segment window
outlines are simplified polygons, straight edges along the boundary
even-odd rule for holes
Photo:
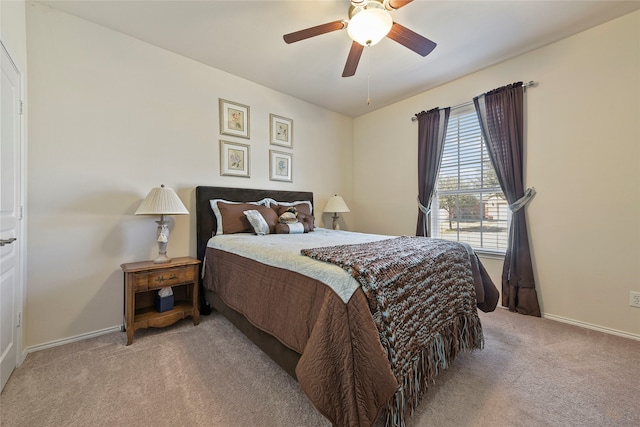
[[[432,236],[436,238],[465,242],[477,250],[504,253],[507,246],[510,215],[507,202],[501,189],[494,169],[488,156],[478,121],[476,112],[472,108],[451,113],[448,125],[441,165],[432,204],[431,216]]]

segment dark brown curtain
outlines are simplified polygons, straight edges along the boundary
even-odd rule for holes
[[[524,88],[521,81],[486,93],[473,99],[489,155],[496,172],[500,184],[512,212],[512,217],[502,276],[502,305],[518,313],[536,316],[541,316],[534,280],[524,206],[535,193],[533,189],[524,190],[523,179],[523,106]]]
[[[443,153],[444,142],[446,135],[446,131],[450,113],[450,108],[441,109],[437,108],[427,111],[423,111],[417,114],[418,124],[418,198],[419,209],[416,232],[416,236],[430,236],[428,225],[428,214],[430,210],[431,201]]]

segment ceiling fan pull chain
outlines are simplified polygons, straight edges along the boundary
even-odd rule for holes
[[[367,67],[368,69],[367,74],[368,72],[367,79],[367,105],[370,105],[370,55],[371,57],[370,49],[367,49]],[[367,46],[370,47],[370,44]]]

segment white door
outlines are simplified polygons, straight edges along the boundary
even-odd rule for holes
[[[0,147],[0,375],[0,391],[4,386],[16,365],[19,348],[18,340],[21,299],[19,295],[21,288],[20,246],[22,242],[20,234],[21,206],[21,88],[20,74],[0,41],[0,62],[1,70],[0,93],[0,132],[1,136]]]

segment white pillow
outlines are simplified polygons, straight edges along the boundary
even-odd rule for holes
[[[260,212],[256,210],[246,210],[242,212],[246,216],[250,223],[253,228],[256,235],[265,235],[269,234],[269,226]]]
[[[289,234],[303,234],[304,232],[304,227],[302,223],[298,222],[296,223],[291,223],[285,224],[288,226],[289,230]]]
[[[309,207],[310,214],[313,214],[313,206],[311,202],[312,201],[303,201],[287,202],[283,202],[277,201],[271,198],[267,198],[260,201],[262,202],[266,202],[266,206],[271,207],[271,205],[286,206],[295,206],[301,204],[307,204]]]
[[[249,204],[269,206],[268,203],[268,199],[263,199],[259,201],[253,202],[240,202],[230,201],[222,199],[210,199],[210,204],[216,218],[217,222],[217,228],[215,233],[216,235],[223,234],[223,230],[222,217],[221,213],[218,207],[218,202],[221,202],[229,204]]]

